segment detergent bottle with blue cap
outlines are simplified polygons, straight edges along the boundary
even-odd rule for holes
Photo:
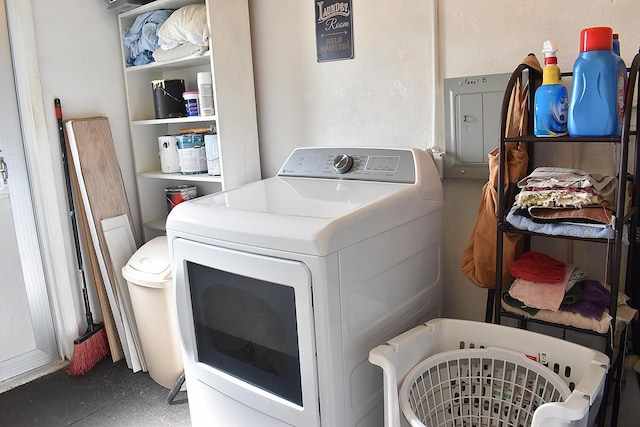
[[[580,34],[580,53],[574,64],[572,89],[570,99],[568,119],[568,130],[570,135],[576,137],[600,137],[617,136],[621,134],[627,76],[623,61],[613,51],[613,33],[610,27],[593,27],[582,30]]]
[[[562,136],[567,134],[568,102],[568,93],[566,87],[562,85],[560,69],[557,64],[557,44],[555,40],[548,40],[544,42],[542,51],[544,55],[543,82],[541,86],[536,90],[535,95],[534,132],[535,136],[546,137]]]

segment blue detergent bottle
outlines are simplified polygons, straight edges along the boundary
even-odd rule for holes
[[[624,79],[622,91],[618,90],[618,107],[619,123],[621,127],[623,123],[624,111],[624,98],[626,94],[628,79],[627,67],[623,60],[621,56],[620,51],[619,35],[615,32],[613,35],[613,40],[612,49],[615,55],[618,62],[618,85],[621,85],[620,79]]]
[[[568,118],[568,131],[571,136],[580,137],[598,137],[619,136],[621,132],[624,107],[624,99],[627,80],[626,68],[620,58],[612,52],[613,42],[613,33],[610,27],[593,27],[582,30],[580,34],[580,53],[574,64],[573,73],[573,82],[570,99]]]
[[[536,90],[535,95],[534,132],[535,136],[542,137],[550,137],[567,135],[568,97],[568,93],[566,87],[561,84],[561,74],[560,69],[557,65],[557,44],[555,40],[548,40],[544,42],[542,51],[544,55],[543,82],[541,86]]]

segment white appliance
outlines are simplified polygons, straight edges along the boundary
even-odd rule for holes
[[[415,149],[349,148],[298,148],[291,154],[277,176],[180,204],[169,215],[167,225],[176,289],[178,322],[183,348],[190,410],[193,426],[331,426],[374,426],[383,424],[382,373],[368,361],[369,350],[419,323],[442,314],[441,237],[443,198],[441,184],[434,162],[426,152]]]

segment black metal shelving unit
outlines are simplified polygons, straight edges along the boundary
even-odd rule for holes
[[[637,54],[628,70],[628,82],[626,91],[622,135],[617,137],[579,138],[567,136],[551,138],[539,138],[529,135],[501,139],[499,153],[497,222],[496,261],[496,287],[490,294],[487,309],[487,321],[501,324],[502,318],[516,319],[520,328],[527,328],[530,322],[600,336],[605,340],[604,348],[598,348],[612,360],[605,384],[604,394],[598,417],[598,425],[605,424],[607,403],[611,395],[613,404],[610,425],[614,427],[617,423],[624,359],[627,347],[626,331],[616,331],[617,298],[619,290],[623,290],[631,299],[630,305],[637,308],[640,300],[640,231],[638,222],[640,199],[640,177],[638,173],[640,165],[639,139],[640,115],[632,116],[634,93],[640,95],[640,89],[637,85],[640,67],[640,54]],[[505,185],[506,145],[510,142],[526,142],[530,153],[535,153],[536,143],[557,144],[578,142],[582,143],[619,144],[616,199],[615,236],[614,240],[598,239],[589,239],[541,234],[518,229],[508,223],[506,218],[515,196],[512,188],[509,192]],[[589,330],[536,320],[502,310],[501,300],[504,283],[502,278],[503,264],[504,236],[506,232],[524,234],[527,240],[533,236],[556,239],[561,238],[607,244],[608,256],[607,280],[612,290],[608,309],[612,319],[610,331],[604,334]],[[501,135],[506,135],[507,117],[511,95],[519,78],[529,82],[542,78],[540,72],[522,63],[513,73],[506,88],[501,114]],[[631,344],[636,351],[640,350],[640,331],[631,324]],[[526,90],[531,91],[528,95],[529,111],[534,112],[534,90],[529,83]],[[623,245],[624,227],[628,228],[629,246]],[[529,129],[533,129],[533,112],[528,117]],[[623,250],[627,251],[627,264],[623,265]],[[617,350],[614,341],[618,335],[620,339]],[[631,194],[626,193],[629,181],[632,189]],[[625,266],[626,275],[622,281],[621,272]],[[636,129],[631,130],[632,119]],[[562,73],[567,77],[573,73]]]

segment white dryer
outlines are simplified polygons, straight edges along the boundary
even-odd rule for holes
[[[374,426],[383,424],[382,372],[368,362],[369,350],[421,322],[442,315],[441,249],[443,196],[439,176],[430,155],[419,149],[347,148],[296,148],[275,177],[182,203],[173,209],[166,222],[176,288],[177,318],[182,341],[190,410],[193,426],[300,426]]]

